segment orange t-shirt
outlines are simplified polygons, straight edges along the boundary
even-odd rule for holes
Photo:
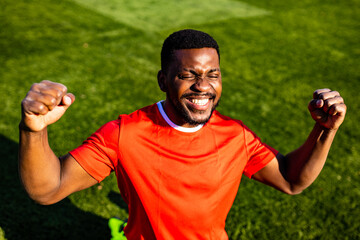
[[[240,121],[231,119],[215,111],[208,123],[195,129],[189,129],[178,127],[169,121],[159,103],[138,110],[129,115],[120,115],[118,120],[112,121],[106,124],[90,137],[79,147],[70,153],[89,174],[100,182],[114,170],[118,180],[118,185],[122,196],[129,208],[129,220],[124,232],[128,239],[228,239],[225,229],[225,220],[237,193],[241,178],[243,173],[249,177],[262,168],[276,156],[277,152],[261,142],[259,138]]]

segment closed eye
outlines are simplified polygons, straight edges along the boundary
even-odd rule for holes
[[[178,77],[180,79],[186,80],[190,80],[195,79],[195,75],[191,74],[179,74]]]
[[[217,75],[212,74],[207,76],[207,77],[211,79],[215,79],[219,78],[219,75],[215,74]]]

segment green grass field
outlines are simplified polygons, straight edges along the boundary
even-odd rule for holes
[[[193,28],[209,32],[220,44],[223,81],[223,97],[219,109],[222,113],[242,120],[266,142],[285,154],[302,144],[314,124],[306,109],[314,89],[328,87],[340,91],[348,106],[348,113],[344,123],[337,135],[324,170],[314,184],[300,195],[288,196],[244,177],[235,202],[228,216],[226,229],[230,239],[274,239],[278,240],[307,239],[360,239],[360,126],[359,98],[360,84],[359,72],[360,36],[360,0],[338,1],[230,0],[202,1],[149,1],[82,0],[50,1],[22,0],[18,1],[2,0],[0,4],[0,154],[0,240],[51,239],[110,239],[107,221],[111,216],[127,217],[127,208],[120,197],[115,176],[111,176],[98,185],[73,195],[57,204],[50,206],[40,206],[31,201],[22,190],[17,172],[18,124],[20,117],[20,103],[33,82],[47,79],[65,84],[77,97],[76,102],[59,122],[49,127],[51,145],[56,153],[61,155],[74,148],[99,127],[122,113],[130,113],[139,108],[153,103],[165,97],[157,86],[156,75],[160,67],[160,50],[164,38],[174,31],[184,28]]]

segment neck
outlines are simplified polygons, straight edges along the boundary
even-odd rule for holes
[[[170,120],[171,121],[175,124],[181,127],[188,128],[194,128],[200,125],[201,124],[192,124],[185,121],[182,117],[177,114],[176,107],[169,101],[171,100],[166,99],[166,100],[161,102],[161,103],[166,114]]]

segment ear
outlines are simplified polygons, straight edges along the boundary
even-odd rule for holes
[[[158,84],[160,88],[163,92],[167,92],[166,76],[164,72],[161,70],[160,69],[157,76],[158,82]]]

